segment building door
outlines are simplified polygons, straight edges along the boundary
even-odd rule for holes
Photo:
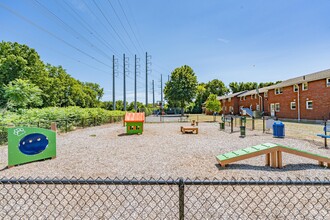
[[[275,104],[273,103],[270,104],[270,110],[272,118],[273,117],[275,117]]]

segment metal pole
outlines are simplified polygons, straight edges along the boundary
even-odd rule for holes
[[[163,100],[163,88],[162,77],[162,73],[161,76],[161,112],[163,112],[163,105],[164,107]]]
[[[153,107],[155,107],[155,97],[154,84],[154,80],[152,80],[152,84],[153,96]]]
[[[116,110],[115,95],[115,57],[113,54],[113,110]]]
[[[263,133],[265,133],[265,116],[263,116]]]
[[[179,219],[182,220],[184,219],[184,182],[182,178],[180,178],[179,183]]]
[[[135,68],[134,73],[135,71],[134,86],[134,109],[137,110],[137,69],[136,65],[137,61],[136,54],[135,57]]]
[[[146,102],[146,108],[148,104],[148,56],[146,51],[146,100],[145,104]]]
[[[252,130],[256,129],[255,128],[255,119],[252,115]]]
[[[231,117],[231,133],[233,133],[233,117]]]
[[[124,61],[126,61],[125,58],[125,54],[123,54],[123,89],[124,95],[123,100],[124,104],[123,102],[124,106],[124,111],[126,111],[126,71],[125,73],[126,69],[126,65],[125,67],[126,62]]]

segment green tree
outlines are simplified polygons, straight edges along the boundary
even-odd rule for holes
[[[13,110],[17,110],[20,108],[27,108],[38,107],[42,105],[41,93],[42,93],[38,86],[35,85],[28,80],[18,79],[16,79],[8,84],[8,85],[4,87],[4,96],[7,100],[7,105],[9,109]]]
[[[207,83],[205,87],[209,96],[209,94],[214,94],[218,96],[221,96],[226,94],[230,91],[229,90],[222,81],[217,79],[213,79],[213,80]]]
[[[206,101],[206,106],[205,106],[207,110],[214,112],[212,113],[220,112],[221,110],[221,105],[220,101],[217,100],[217,95],[215,94],[210,94],[207,100]],[[214,119],[215,121],[215,118]]]
[[[195,97],[197,88],[197,78],[192,68],[186,65],[183,66],[175,69],[171,74],[171,76],[170,81],[167,82],[164,89],[165,99],[169,102],[178,102],[181,108],[181,114],[183,115],[184,111],[183,111],[186,104],[192,102],[192,99]]]

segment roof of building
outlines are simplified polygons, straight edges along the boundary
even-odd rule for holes
[[[217,100],[221,100],[229,98],[235,97],[248,91],[241,91],[239,92],[226,95],[220,96],[217,97]]]
[[[254,90],[246,91],[248,92],[238,95],[238,97],[239,97],[251,95],[257,94],[257,90],[255,88]],[[263,93],[269,90],[267,88],[269,87],[264,87],[259,89],[259,93]]]
[[[143,113],[126,113],[125,116],[125,122],[144,122],[145,118],[145,114]]]
[[[283,81],[282,82],[275,85],[264,87],[268,89],[268,90],[278,88],[289,86],[297,84],[300,84],[304,82],[309,82],[318,80],[323,79],[330,78],[330,69],[326,69],[328,70],[325,70],[309,74],[294,78]]]

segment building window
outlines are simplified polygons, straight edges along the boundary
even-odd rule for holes
[[[252,111],[252,105],[251,103],[250,108]]]
[[[246,100],[246,96],[245,97],[244,95],[243,100]]]
[[[228,98],[228,102],[231,102],[231,98]]]
[[[276,112],[280,112],[280,103],[275,103],[275,110]]]
[[[308,90],[308,83],[306,82],[302,84],[302,90]]]
[[[251,99],[253,99],[253,95],[251,95]]]
[[[306,101],[306,109],[313,109],[313,102],[311,101]]]
[[[283,88],[277,88],[276,87],[275,92],[276,95],[284,93],[283,92]]]
[[[242,99],[242,95],[240,98],[240,102]]]
[[[298,92],[299,88],[297,84],[296,83],[293,87],[293,91],[296,92]]]
[[[296,102],[291,102],[290,106],[291,110],[296,110]]]
[[[259,111],[260,111],[260,107],[258,103],[256,106],[256,110]]]
[[[264,92],[264,97],[268,97],[268,92]]]
[[[327,78],[326,81],[326,86],[329,87],[330,87],[330,78]]]
[[[231,105],[229,108],[230,113],[231,112],[233,112],[233,107]]]
[[[257,99],[257,94],[255,94],[255,99]]]

